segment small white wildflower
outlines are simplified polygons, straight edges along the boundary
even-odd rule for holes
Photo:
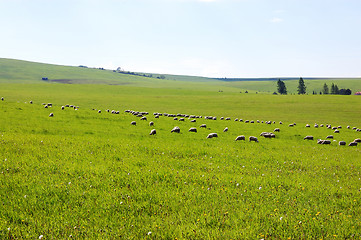
[[[149,231],[147,234],[147,235],[151,235],[153,233]]]
[[[6,229],[9,231],[12,229],[10,227]]]
[[[27,195],[25,195],[24,198],[27,198]]]
[[[263,189],[261,188],[263,187],[259,187],[259,190]]]
[[[122,200],[120,203],[121,204],[123,204]]]
[[[239,184],[239,183],[237,183],[236,185],[238,188]]]
[[[284,219],[282,218],[284,217],[280,217],[280,220]]]
[[[40,234],[39,239],[42,239],[43,237],[43,235],[41,235]]]
[[[70,185],[71,183],[72,182],[67,183]]]

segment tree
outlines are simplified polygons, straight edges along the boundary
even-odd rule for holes
[[[324,83],[323,90],[323,94],[329,94],[329,89],[326,83]]]
[[[339,89],[337,85],[332,83],[331,90],[331,94],[339,94]]]
[[[340,95],[351,95],[351,93],[352,93],[350,89],[340,89],[339,92]]]
[[[285,83],[279,79],[277,82],[277,89],[278,93],[283,94],[285,94],[286,96],[287,92],[287,91]]]
[[[305,94],[306,92],[306,87],[303,79],[302,76],[299,80],[298,90],[298,94]]]

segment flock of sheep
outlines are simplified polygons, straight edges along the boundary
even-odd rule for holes
[[[161,113],[155,112],[153,114],[155,119],[162,117],[174,118],[173,120],[185,122],[187,118],[191,122],[195,123],[198,119],[213,120],[217,120],[216,116],[203,116],[183,114],[175,114]],[[137,117],[143,121],[147,121],[148,112],[128,110],[124,111]],[[276,124],[276,121],[263,121],[245,120],[236,118],[233,120],[246,123],[255,123]],[[259,135],[265,138],[276,138],[275,132],[280,132],[280,128],[276,128],[271,132],[263,132]],[[333,135],[328,135],[325,140],[317,139],[317,144],[330,144],[333,142],[328,139],[333,139]],[[340,129],[342,129],[342,126],[333,127],[327,123],[326,128],[331,130],[335,133],[340,133]],[[71,108],[75,110],[79,110],[79,106],[67,104],[60,107],[63,111],[66,108]],[[356,146],[361,143],[361,139],[358,138],[348,144],[348,146]],[[215,138],[219,137],[217,133],[209,133],[206,137],[208,139]],[[249,136],[248,140],[251,142],[259,142],[258,138],[254,136]],[[171,131],[173,133],[180,133],[181,129],[176,125]],[[246,138],[243,134],[235,138],[235,141],[246,140]],[[107,109],[106,112],[114,114],[119,114],[119,111]],[[52,103],[41,103],[46,108],[50,108],[53,106]],[[314,137],[310,135],[303,137],[304,140],[314,140]],[[232,119],[229,117],[219,117],[220,120],[230,121]],[[197,132],[197,128],[191,127],[187,132]],[[150,132],[150,135],[157,135],[156,129],[152,129]],[[341,146],[347,145],[345,141],[340,141],[337,143]],[[320,128],[324,127],[323,123],[322,125],[314,124],[314,128]],[[201,124],[198,128],[207,128],[207,124]],[[361,129],[354,127],[352,129],[357,132],[361,132]],[[148,126],[154,126],[154,122],[150,121]],[[290,127],[296,126],[296,122],[288,125]],[[50,113],[48,117],[54,117],[54,113]],[[130,125],[136,125],[136,121],[132,121]],[[305,128],[310,128],[312,125],[306,124]],[[227,132],[229,127],[226,127],[222,132]],[[103,112],[100,110],[92,109],[99,113]],[[352,128],[349,126],[347,126],[347,130]],[[4,101],[3,96],[0,100]],[[28,102],[31,104],[34,102],[30,101]],[[280,122],[278,123],[281,125],[284,123]]]
[[[162,113],[154,112],[154,118],[165,117],[172,118],[177,121],[182,121],[184,122],[186,118],[191,122],[196,122],[196,119],[202,118],[206,120],[217,120],[217,117],[213,116],[202,116],[182,114],[174,114]],[[147,120],[148,112],[143,112],[130,110],[126,110],[125,112],[133,115],[140,118],[140,120]],[[271,132],[263,132],[259,135],[265,138],[276,138],[275,132],[280,132],[280,128],[276,128]],[[261,121],[245,120],[236,118],[233,120],[246,123],[255,123],[276,124],[276,121]],[[317,142],[319,144],[331,144],[331,140],[327,139],[333,139],[333,135],[328,135],[325,140],[318,139]],[[341,126],[333,127],[327,123],[326,128],[334,130],[334,133],[340,133]],[[350,142],[348,146],[357,146],[357,144],[361,142],[361,139],[355,139],[354,141]],[[217,133],[209,133],[206,137],[208,139],[215,138],[219,137]],[[177,125],[170,131],[173,133],[180,133],[180,129]],[[243,134],[235,138],[235,141],[246,140],[246,138]],[[254,136],[251,136],[247,139],[250,141],[259,142],[258,138]],[[306,136],[303,140],[314,140],[314,136]],[[191,127],[187,132],[197,132],[197,128]],[[220,120],[230,121],[232,119],[229,117],[221,117]],[[156,135],[156,129],[152,129],[149,135]],[[339,141],[339,145],[342,146],[346,145],[346,141]],[[322,125],[314,124],[314,128],[324,127],[323,123]],[[201,124],[199,128],[207,128],[206,124]],[[352,129],[358,132],[361,131],[359,128],[353,127]],[[296,126],[296,122],[288,125],[290,127]],[[149,124],[150,126],[154,126],[154,122],[152,120]],[[130,125],[136,125],[136,121],[132,121]],[[222,132],[227,132],[229,127],[226,127]],[[310,128],[310,124],[306,124],[306,128]],[[282,125],[284,123],[280,122],[278,123]],[[349,129],[352,127],[348,126],[346,127]]]

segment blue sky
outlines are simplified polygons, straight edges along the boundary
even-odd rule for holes
[[[0,20],[1,24],[0,57],[74,66],[83,65],[113,69],[120,67],[126,70],[159,73],[165,73],[217,77],[361,77],[361,0],[356,0],[0,0]]]

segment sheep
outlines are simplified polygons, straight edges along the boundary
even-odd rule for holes
[[[228,131],[228,127],[226,127],[223,131],[223,132],[227,132]]]
[[[156,133],[156,129],[153,129],[151,130],[149,135],[155,135]]]
[[[238,118],[235,118],[234,121],[238,121]]]
[[[217,120],[217,117],[213,117],[213,120]]]
[[[350,142],[348,146],[357,146],[357,142]]]
[[[232,120],[230,119],[232,118],[228,117],[224,120],[228,121],[226,120]]]
[[[333,135],[329,135],[325,138],[328,139],[333,139]]]
[[[257,120],[257,123],[260,123],[260,120]]]
[[[132,120],[131,125],[135,125],[134,126],[137,124],[135,123],[137,122],[133,121]]]
[[[173,120],[178,120],[178,118],[176,117],[174,117]]]
[[[180,118],[179,121],[185,121],[185,119],[184,118]]]
[[[66,108],[63,106],[60,108],[63,110]]]
[[[33,104],[33,102],[31,101],[28,103]]]
[[[293,124],[289,124],[289,127],[294,127],[294,125]]]
[[[243,135],[239,135],[241,136],[237,136],[235,140],[236,141],[241,140],[245,140],[245,136]]]
[[[350,129],[350,126],[347,126],[347,129]]]
[[[334,132],[335,133],[339,133],[340,132],[337,128]]]
[[[358,128],[354,127],[353,126],[352,130],[356,130]]]
[[[315,123],[314,126],[314,128],[318,128],[318,124]]]
[[[65,107],[69,107],[69,104],[66,104]]]
[[[280,129],[279,128],[275,128],[274,131],[275,132],[280,132]]]
[[[201,126],[200,124],[200,128],[206,128],[206,124],[202,124]]]
[[[101,110],[98,110],[98,113],[101,113]]]
[[[354,142],[361,143],[361,139],[357,138],[359,139],[355,139]]]
[[[196,122],[196,119],[193,119],[189,122]]]
[[[52,112],[51,114],[50,112],[49,117],[53,117],[54,116]]]
[[[4,97],[1,97],[1,100],[4,101]]]
[[[258,142],[259,142],[257,137],[251,136],[249,138],[250,143],[251,141]]]
[[[239,122],[243,122],[243,119],[239,119]]]
[[[280,120],[279,124],[283,124]]]
[[[341,129],[342,129],[342,126],[339,126],[336,128]]]
[[[314,138],[315,137],[309,135],[305,137],[304,136],[304,140],[313,140]]]
[[[310,128],[310,125],[308,124],[307,123],[305,127]]]
[[[155,115],[154,119],[155,118],[159,118],[159,115]]]
[[[52,103],[50,103],[46,104],[50,107],[52,107]]]
[[[209,135],[205,138],[209,139],[208,138],[218,137],[218,134],[216,133],[212,133],[208,134]]]
[[[271,133],[266,133],[268,134],[264,134],[263,137],[268,138],[275,138],[275,134]]]
[[[188,131],[189,132],[197,132],[197,129],[195,127],[191,127]]]
[[[339,129],[336,127],[332,127],[332,131],[333,130]]]
[[[263,132],[259,135],[261,136],[265,136],[263,135],[267,134],[267,132]]]
[[[323,123],[322,125],[321,123],[320,127],[324,127]]]
[[[317,144],[331,144],[331,141],[329,140],[324,140],[318,139]]]
[[[180,133],[180,128],[177,126],[176,126],[171,130],[171,134],[173,132]]]
[[[143,118],[142,116],[140,120],[142,120],[146,121],[147,119],[147,117],[143,116]]]
[[[254,120],[251,120],[250,123],[254,123]]]
[[[339,145],[342,146],[346,145],[346,142],[344,141],[339,141]]]
[[[149,121],[149,126],[154,126],[154,122],[152,120],[150,123]]]
[[[224,120],[224,117],[221,117],[220,120]]]
[[[245,120],[245,123],[249,123],[249,120]]]

